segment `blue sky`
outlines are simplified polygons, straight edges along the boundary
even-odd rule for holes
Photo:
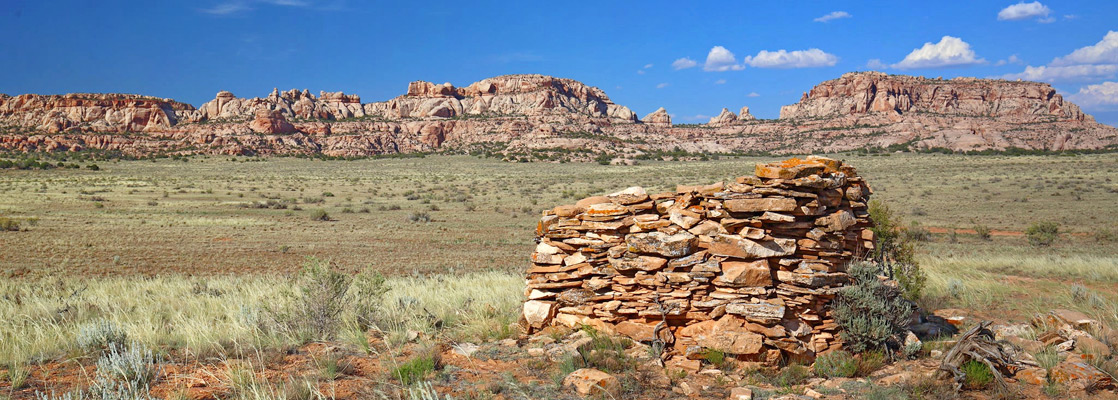
[[[410,80],[450,82],[460,87],[487,77],[513,73],[538,73],[576,79],[603,89],[616,101],[643,115],[663,106],[680,122],[703,122],[726,106],[735,112],[745,104],[760,118],[777,118],[780,106],[795,102],[816,83],[856,70],[874,70],[932,77],[966,76],[1020,78],[1046,81],[1107,124],[1118,124],[1118,1],[1021,2],[1010,1],[906,2],[731,2],[681,6],[679,2],[518,2],[382,2],[346,0],[48,1],[5,0],[0,22],[0,93],[124,92],[169,97],[199,106],[223,89],[242,97],[265,96],[275,87],[358,93],[364,102],[386,100],[404,93]]]

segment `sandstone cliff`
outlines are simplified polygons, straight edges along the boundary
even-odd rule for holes
[[[1076,105],[1066,101],[1048,84],[1033,82],[1018,82],[970,78],[957,78],[948,80],[886,74],[878,72],[846,73],[839,78],[821,83],[803,95],[799,103],[782,107],[780,118],[822,118],[858,114],[872,114],[903,115],[911,113],[920,114],[940,114],[967,117],[989,117],[1008,122],[1048,121],[1053,119],[1083,121],[1088,118]]]
[[[440,151],[463,152],[484,149],[522,158],[541,159],[554,155],[588,161],[603,153],[625,158],[676,149],[694,153],[768,152],[779,153],[831,152],[867,148],[945,148],[958,151],[1016,148],[1056,150],[1118,148],[1118,129],[1098,123],[1043,83],[972,79],[939,80],[868,72],[847,74],[816,86],[797,103],[783,108],[781,120],[756,120],[744,106],[737,115],[725,108],[705,125],[673,126],[670,115],[662,107],[639,120],[630,108],[613,103],[602,90],[570,79],[533,75],[508,75],[482,80],[464,87],[420,81],[410,83],[405,94],[384,102],[362,103],[360,97],[339,92],[312,94],[307,90],[274,91],[264,98],[239,98],[225,90],[198,108],[171,100],[136,95],[76,94],[60,96],[0,95],[0,150],[29,151],[70,151],[100,149],[135,155],[164,153],[245,154],[323,154],[333,156],[363,156],[379,154]]]
[[[97,132],[146,132],[163,130],[176,124],[182,119],[192,120],[194,107],[188,104],[176,102],[172,100],[146,96],[118,94],[85,94],[45,95],[25,94],[17,96],[0,95],[0,121],[7,125],[13,125],[48,133],[54,133],[76,129]]]

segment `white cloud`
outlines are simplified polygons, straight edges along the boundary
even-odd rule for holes
[[[834,11],[821,17],[819,17],[814,19],[815,22],[827,22],[832,20],[844,18],[849,18],[853,16],[845,11]]]
[[[866,62],[866,67],[872,69],[884,69],[888,67],[888,65],[884,63],[879,59],[871,59]]]
[[[1001,66],[1009,64],[1023,64],[1023,60],[1021,60],[1015,53],[1006,59],[997,61],[996,66]]]
[[[892,65],[893,68],[903,69],[926,68],[935,68],[971,65],[985,63],[984,59],[978,58],[970,45],[959,38],[950,36],[943,36],[938,43],[926,42],[921,48],[915,49],[900,62]]]
[[[312,5],[309,1],[301,0],[229,0],[217,4],[210,8],[200,9],[201,12],[216,15],[228,15],[238,13],[244,11],[250,11],[254,9],[250,3],[260,3],[277,6],[298,7],[308,7]]]
[[[647,64],[642,68],[647,69],[654,67],[653,66],[653,64],[649,63],[650,64]]]
[[[740,70],[745,69],[743,65],[737,64],[736,58],[733,53],[724,47],[720,46],[714,46],[708,53],[703,69],[706,71],[716,71],[720,72],[734,70]]]
[[[1110,65],[1084,65],[1062,66],[1038,66],[1040,67],[1027,66],[1023,72],[1011,74],[1002,75],[1001,78],[1010,80],[1019,79],[1033,81],[1051,82],[1062,81],[1089,81],[1112,78],[1118,75],[1118,64]]]
[[[1003,79],[1018,79],[1049,82],[1062,81],[1096,82],[1105,79],[1111,79],[1118,75],[1118,32],[1110,31],[1098,43],[1077,49],[1065,56],[1055,58],[1045,66],[1027,66],[1023,72],[1003,75]]]
[[[713,83],[720,85],[725,84],[727,81],[724,79],[720,79],[716,81]]]
[[[637,74],[638,74],[642,75],[646,73],[645,72],[642,68],[642,70],[637,70]]]
[[[1081,88],[1078,93],[1068,96],[1070,100],[1086,108],[1095,108],[1107,106],[1118,106],[1118,82],[1107,81],[1099,84],[1091,85]]]
[[[742,62],[756,68],[801,68],[833,66],[837,63],[838,57],[816,48],[806,50],[797,50],[789,52],[783,49],[773,52],[765,50],[760,51],[756,56],[746,56]]]
[[[680,58],[675,61],[671,64],[674,70],[680,70],[694,67],[698,65],[696,61],[686,57]]]
[[[1109,31],[1102,40],[1094,45],[1080,48],[1065,56],[1056,58],[1048,65],[1055,66],[1063,66],[1081,64],[1118,64],[1118,32],[1114,31]]]
[[[1016,4],[1008,6],[1000,11],[997,16],[998,21],[1011,20],[1022,20],[1036,17],[1042,22],[1051,22],[1055,19],[1048,18],[1052,11],[1046,6],[1037,1],[1030,3],[1026,3],[1022,1]]]
[[[206,13],[216,15],[226,15],[252,9],[244,2],[240,1],[232,1],[234,2],[229,2],[218,4],[210,8],[202,9],[199,11]]]
[[[656,87],[658,89],[666,88],[667,87],[671,85],[668,83],[659,83],[661,84],[657,84]]]
[[[748,94],[747,97],[760,97],[761,95],[755,92],[752,92]]]

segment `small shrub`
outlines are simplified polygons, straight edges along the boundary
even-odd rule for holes
[[[21,226],[21,221],[14,219],[6,217],[0,217],[0,232],[7,231],[19,231]]]
[[[879,369],[885,364],[885,356],[886,358],[885,352],[878,350],[861,353],[857,361],[857,374],[860,376],[867,376]]]
[[[721,368],[726,362],[726,354],[722,351],[714,349],[705,349],[702,353],[703,359],[708,363],[714,366]]]
[[[329,221],[330,217],[326,210],[322,209],[315,209],[311,211],[310,217],[312,221]]]
[[[575,354],[570,354],[561,362],[560,371],[564,377],[575,370],[583,368],[594,368],[609,373],[619,373],[631,371],[635,368],[635,361],[624,352],[632,343],[628,338],[616,338],[605,335],[590,327],[582,328],[592,340],[578,347]]]
[[[276,308],[266,307],[265,312],[271,328],[301,343],[317,340],[329,340],[334,338],[341,322],[340,316],[346,306],[346,295],[349,290],[351,282],[348,275],[334,270],[330,262],[310,258],[296,277],[294,285],[296,291],[286,291],[274,302],[279,304]]]
[[[122,330],[112,321],[103,319],[97,321],[89,322],[80,326],[76,340],[79,348],[85,351],[97,351],[106,349],[112,346],[123,348],[127,338],[127,334]]]
[[[1029,226],[1025,233],[1027,239],[1030,244],[1036,246],[1050,246],[1058,237],[1059,225],[1055,222],[1038,222]]]
[[[852,377],[857,371],[858,364],[852,354],[848,352],[839,350],[830,352],[822,355],[817,358],[813,368],[816,375],[829,378],[836,378],[841,377],[845,378]]]
[[[431,353],[418,356],[400,365],[392,370],[392,376],[398,380],[404,385],[411,385],[423,381],[426,376],[434,371],[438,364],[435,353]]]
[[[785,388],[801,384],[812,376],[811,370],[803,365],[793,364],[783,368],[772,378],[771,382],[774,386],[785,387]]]
[[[984,388],[992,382],[994,378],[992,372],[986,364],[980,361],[974,360],[970,360],[962,364],[961,369],[964,375],[964,386],[970,389],[980,389]]]
[[[974,229],[978,237],[983,240],[991,240],[991,231],[989,227],[981,224],[975,224]]]
[[[350,300],[359,327],[362,332],[375,325],[378,320],[383,309],[382,304],[384,297],[390,290],[386,283],[386,276],[371,268],[367,268],[353,278],[350,291],[352,300]]]
[[[869,213],[875,227],[869,228],[875,233],[876,245],[869,257],[875,262],[886,276],[897,280],[906,299],[914,301],[918,300],[926,283],[926,275],[915,258],[916,242],[903,226],[900,218],[896,216],[886,204],[877,200],[871,200],[869,207]]]
[[[426,212],[415,212],[408,215],[408,222],[419,223],[427,223],[431,221],[430,215]]]
[[[1096,241],[1101,242],[1114,242],[1118,241],[1118,234],[1108,229],[1102,228],[1094,234]]]
[[[91,164],[86,166],[86,168],[93,171],[99,171],[100,169],[100,167],[96,164]]]
[[[853,282],[842,289],[832,304],[835,319],[842,329],[841,335],[851,351],[860,352],[882,348],[890,338],[899,337],[906,332],[910,316],[913,310],[912,304],[904,299],[898,289],[885,284],[877,278],[878,269],[875,265],[867,263],[854,263],[849,270]]]
[[[159,366],[161,359],[154,356],[151,350],[134,343],[126,347],[111,344],[97,361],[96,379],[93,390],[102,394],[106,391],[117,392],[123,391],[130,395],[126,397],[113,397],[116,398],[136,398],[136,396],[146,396],[151,386],[156,380],[161,372]]]

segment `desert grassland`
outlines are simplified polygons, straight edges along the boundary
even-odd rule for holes
[[[511,163],[460,156],[430,156],[425,158],[334,161],[276,158],[252,161],[213,157],[173,160],[100,162],[101,170],[0,171],[0,215],[26,221],[21,232],[0,232],[0,321],[0,362],[16,364],[76,355],[76,337],[96,321],[111,320],[135,341],[168,351],[180,351],[201,357],[226,354],[240,347],[278,347],[294,340],[261,330],[257,320],[263,307],[292,285],[286,276],[312,257],[331,260],[348,273],[371,267],[390,276],[380,324],[390,341],[404,341],[410,329],[441,340],[476,341],[508,336],[524,292],[522,279],[540,210],[640,184],[651,192],[672,190],[676,184],[703,184],[753,173],[753,164],[776,158],[742,158],[688,162],[644,162],[633,167],[578,164]],[[858,167],[876,191],[873,198],[885,201],[906,220],[925,227],[971,229],[980,224],[995,230],[989,241],[967,232],[934,234],[920,249],[919,260],[929,275],[926,306],[967,308],[979,318],[1024,318],[1039,311],[1062,307],[1080,310],[1118,326],[1118,248],[1113,232],[1118,228],[1118,155],[1011,157],[895,154],[887,156],[834,155]],[[1036,221],[1057,221],[1063,234],[1052,246],[1032,247],[1019,233]],[[365,339],[349,314],[339,340],[360,347]],[[318,209],[328,213],[330,221],[311,220]]]

